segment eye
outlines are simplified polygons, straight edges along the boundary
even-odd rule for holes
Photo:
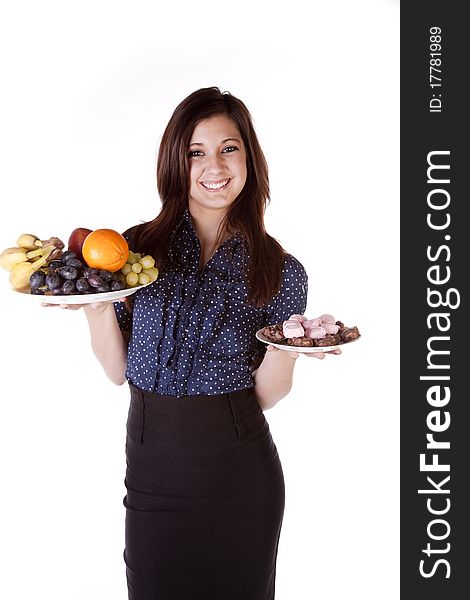
[[[196,157],[199,156],[203,156],[203,152],[199,150],[193,150],[188,152],[188,158]]]
[[[227,146],[229,147],[225,147],[222,152],[226,153],[230,153],[238,150],[239,149],[235,146]]]

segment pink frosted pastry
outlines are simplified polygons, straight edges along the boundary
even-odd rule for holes
[[[305,333],[305,336],[311,339],[319,339],[325,337],[326,333],[326,330],[322,327],[314,327],[307,329]]]
[[[322,324],[322,328],[325,329],[326,333],[332,335],[336,334],[339,330],[339,326],[334,323],[324,322]]]
[[[304,328],[303,328],[301,323],[295,320],[290,319],[283,322],[283,333],[286,338],[299,337],[303,337],[305,334]]]
[[[319,317],[322,323],[330,323],[335,324],[336,320],[335,319],[332,315],[328,314],[324,314]]]
[[[307,320],[307,317],[303,316],[305,315],[293,314],[295,315],[291,315],[288,320],[291,321],[295,321],[301,323]]]
[[[320,318],[316,318],[315,319],[311,319],[301,322],[305,330],[315,327],[320,327],[322,323],[321,319]]]

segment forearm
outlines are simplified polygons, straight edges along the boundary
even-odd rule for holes
[[[108,378],[117,385],[123,384],[126,380],[125,376],[127,365],[127,345],[119,328],[112,303],[110,302],[99,309],[88,307],[84,309],[90,330],[91,338],[91,343],[94,354],[102,366]]]
[[[292,387],[293,373],[296,360],[286,351],[277,351],[271,352],[267,351],[263,360],[259,367],[253,374],[255,395],[262,409],[266,410],[272,407],[289,393]]]

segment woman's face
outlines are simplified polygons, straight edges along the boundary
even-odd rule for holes
[[[192,212],[208,209],[225,211],[241,192],[245,184],[247,176],[246,159],[246,151],[239,130],[233,121],[225,115],[218,115],[200,122],[194,129],[188,151],[190,188],[189,193],[189,207]]]

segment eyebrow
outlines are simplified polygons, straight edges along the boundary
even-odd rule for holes
[[[241,143],[239,139],[237,138],[226,138],[220,141],[222,142],[219,143],[223,144],[229,141],[233,141],[239,143]],[[197,142],[193,142],[189,145],[191,146],[195,145],[200,146],[204,146],[204,144],[202,143]]]

